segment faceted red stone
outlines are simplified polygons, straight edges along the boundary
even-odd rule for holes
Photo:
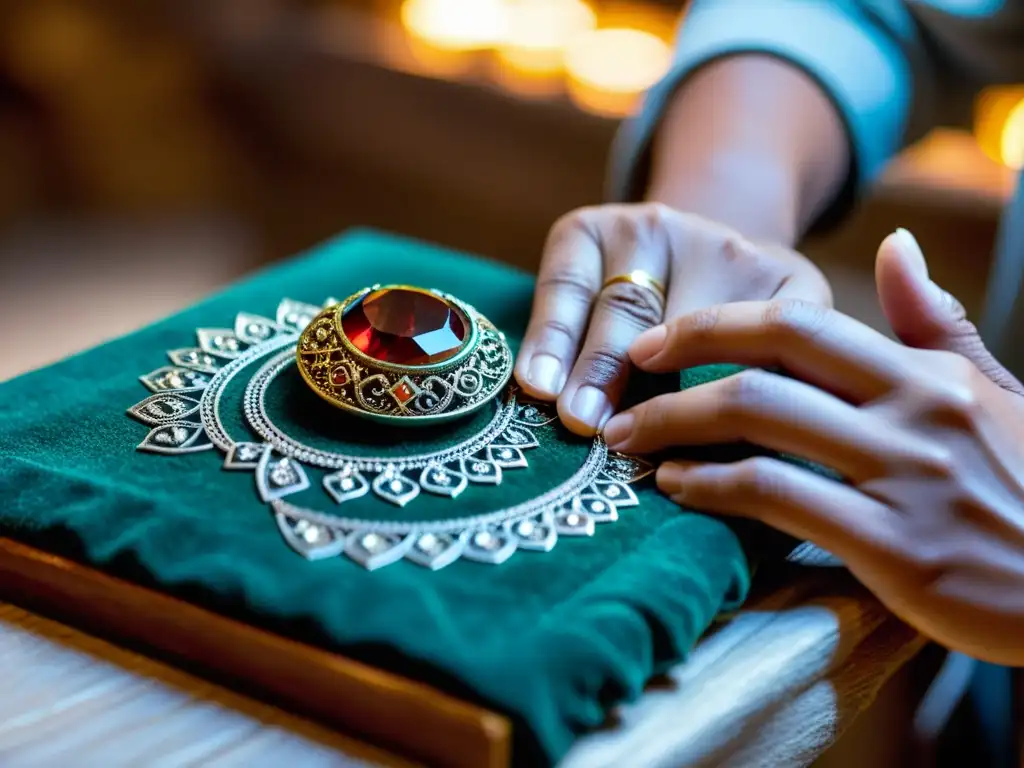
[[[355,347],[374,359],[397,364],[414,366],[436,364],[455,356],[462,347],[469,330],[468,321],[460,310],[434,294],[411,289],[393,288],[369,292],[345,310],[341,322],[343,332]]]
[[[413,397],[413,392],[407,385],[403,383],[393,390],[395,396],[399,402],[404,403]]]
[[[330,378],[331,383],[336,386],[344,386],[348,381],[348,375],[346,370],[343,366],[339,366],[331,371]]]

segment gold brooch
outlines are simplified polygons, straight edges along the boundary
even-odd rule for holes
[[[296,351],[297,366],[305,382],[322,398],[341,409],[378,421],[408,425],[435,424],[469,415],[496,397],[510,380],[514,357],[504,335],[474,308],[446,293],[404,285],[369,287],[320,312],[302,332]]]

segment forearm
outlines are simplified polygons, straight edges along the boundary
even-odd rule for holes
[[[838,193],[850,170],[850,147],[837,111],[818,85],[798,68],[769,56],[751,54],[724,58],[701,69],[677,91],[654,138],[648,199],[705,216],[737,229],[748,237],[793,246],[812,221]]]

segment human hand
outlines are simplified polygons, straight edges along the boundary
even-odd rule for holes
[[[795,301],[749,302],[726,305],[682,317],[639,338],[630,350],[633,361],[646,371],[674,371],[697,365],[724,362],[785,369],[794,379],[754,369],[688,390],[655,398],[610,420],[604,432],[610,448],[642,454],[678,445],[701,445],[741,441],[806,459],[837,471],[844,483],[777,458],[756,457],[729,464],[666,462],[657,470],[659,488],[686,507],[755,518],[832,552],[897,615],[936,641],[980,659],[1010,665],[1024,663],[1024,390],[987,352],[959,304],[929,279],[923,256],[912,237],[903,231],[887,238],[880,249],[876,272],[881,302],[902,345],[828,308]]]
[[[630,367],[627,349],[645,329],[705,307],[732,301],[793,298],[831,306],[831,294],[825,278],[805,257],[785,247],[755,245],[730,229],[703,218],[653,203],[582,208],[560,219],[551,230],[540,269],[532,314],[516,365],[516,378],[526,393],[543,400],[556,400],[562,423],[578,434],[593,435],[615,411],[626,384]],[[667,287],[667,295],[625,281],[607,285],[606,280],[641,269]]]

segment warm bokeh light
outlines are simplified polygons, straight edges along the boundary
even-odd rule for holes
[[[481,50],[494,47],[502,38],[506,25],[507,3],[502,0],[406,0],[401,9],[401,17],[404,27],[415,37],[424,42],[441,49],[459,51]]]
[[[505,90],[531,96],[546,96],[566,91],[578,107],[602,116],[621,117],[633,111],[639,96],[662,77],[671,63],[671,26],[666,21],[676,15],[643,13],[643,6],[633,3],[594,7],[591,0],[405,0],[401,7],[401,19],[414,57],[435,76],[458,76],[480,72],[481,52],[491,51],[492,75]]]
[[[989,158],[1001,164],[1014,169],[1021,169],[1024,165],[1024,85],[992,87],[985,89],[978,97],[975,107],[974,134],[978,145]]]
[[[1001,134],[1000,149],[1000,155],[1003,163],[1014,170],[1024,170],[1024,98],[1021,98],[1011,110],[1005,121]]]
[[[611,116],[624,116],[634,108],[637,97],[654,84],[667,72],[671,62],[671,48],[666,41],[651,33],[631,28],[596,29],[579,37],[568,48],[566,54],[566,68],[569,78],[569,92],[574,101],[580,106],[593,112]]]
[[[500,57],[505,63],[522,72],[539,75],[553,75],[563,71],[565,50],[580,35],[594,29],[596,25],[596,16],[590,6],[581,0],[517,0],[509,4],[506,15],[506,28],[499,50]]]

